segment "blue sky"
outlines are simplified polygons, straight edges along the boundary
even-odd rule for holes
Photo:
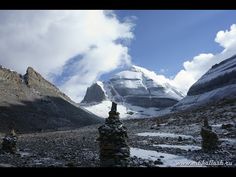
[[[145,67],[158,73],[163,69],[165,70],[164,74],[168,77],[176,75],[183,67],[183,62],[192,58],[200,53],[217,53],[224,49],[218,45],[214,40],[218,31],[228,29],[232,24],[236,22],[236,10],[224,10],[226,11],[218,10],[119,10],[115,12],[121,21],[130,16],[134,16],[138,18],[134,21],[135,25],[134,32],[135,37],[129,46],[129,53],[132,58],[132,62],[137,65]]]
[[[167,81],[178,89],[186,94],[188,90],[211,66],[224,60],[236,53],[236,10],[166,10],[117,10],[113,11],[93,10],[24,10],[18,11],[12,10],[2,11],[0,13],[0,65],[18,72],[24,75],[28,66],[32,67],[48,80],[54,84],[75,101],[80,102],[83,98],[88,87],[98,80],[106,80],[113,74],[119,70],[124,69],[120,66],[130,66],[131,63],[148,69],[154,71]]]

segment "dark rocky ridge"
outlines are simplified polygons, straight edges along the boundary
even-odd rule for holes
[[[233,84],[236,84],[236,71],[232,71],[232,72],[224,74],[223,76],[220,76],[208,82],[203,84],[195,85],[194,86],[190,88],[187,95],[192,96],[190,95],[195,95],[202,94],[202,93],[210,91],[221,87]]]
[[[174,111],[186,109],[193,107],[203,106],[208,104],[211,103],[217,102],[221,100],[228,99],[236,99],[236,55],[233,56],[219,63],[212,66],[197,82],[192,85],[187,94],[187,96],[175,105],[174,105],[172,110],[176,110]]]
[[[81,102],[81,103],[85,103],[100,102],[106,99],[105,93],[104,92],[99,84],[95,83],[93,85],[88,88],[87,89],[86,94],[84,98]]]
[[[45,79],[31,67],[28,68],[26,74],[23,76],[15,72],[5,68],[0,67],[0,132],[4,132],[8,131],[9,125],[13,123],[17,131],[22,132],[35,132],[49,130],[57,130],[71,128],[75,128],[96,123],[102,122],[102,119],[87,111],[81,108],[55,86],[49,82]]]
[[[189,90],[187,94],[189,96],[201,94],[221,87],[233,84],[236,84],[236,70],[234,70],[230,72],[226,72],[226,73],[206,82],[202,83],[198,83],[196,82]],[[236,59],[236,55],[218,64],[212,66],[212,68],[207,72],[205,77],[207,77],[207,74],[213,70],[213,69],[216,70],[226,71],[233,68],[236,68],[236,63],[231,66],[227,67],[225,67],[221,69],[222,65],[226,63]]]
[[[44,94],[49,94],[49,93],[53,95],[54,96],[59,96],[70,102],[72,102],[72,100],[66,95],[59,90],[56,86],[49,82],[45,79],[37,72],[31,67],[28,67],[28,68],[25,75],[24,76],[24,80],[28,87],[33,88],[39,91]]]

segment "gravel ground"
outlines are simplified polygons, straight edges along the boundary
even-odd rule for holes
[[[225,114],[225,112],[215,111],[217,110],[207,111],[210,109],[183,114],[173,114],[161,117],[150,119],[128,120],[123,121],[124,125],[127,127],[130,147],[140,148],[147,150],[153,150],[185,157],[190,160],[198,161],[211,161],[209,160],[228,162],[233,163],[227,167],[236,167],[236,139],[235,126],[229,130],[223,129],[220,125],[228,123],[235,124],[235,118],[233,113],[229,118],[230,114],[227,114],[227,118],[220,116]],[[18,135],[18,150],[17,154],[9,154],[0,151],[0,167],[9,167],[13,166],[18,167],[95,167],[99,166],[99,149],[97,140],[98,136],[98,128],[101,124],[87,126],[76,130],[52,132],[43,133],[23,134]],[[163,144],[176,145],[188,145],[201,146],[201,139],[200,135],[201,123],[200,119],[201,115],[209,116],[209,125],[219,125],[218,126],[212,128],[218,135],[221,140],[220,148],[216,152],[206,153],[201,150],[186,150],[173,148],[159,147],[153,145]],[[137,133],[142,133],[144,132],[162,132],[189,135],[195,137],[192,139],[186,139],[180,140],[176,138],[152,136],[137,136]],[[130,166],[139,167],[156,166],[160,162],[140,159],[136,157],[132,157]],[[227,107],[226,112],[232,112],[232,110]],[[235,105],[232,105],[233,109],[235,109]],[[228,138],[228,141],[222,140]],[[0,137],[4,137],[1,133]]]

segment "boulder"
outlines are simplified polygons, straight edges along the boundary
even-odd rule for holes
[[[6,135],[3,139],[2,144],[2,150],[5,152],[12,153],[12,154],[16,153],[17,149],[17,139],[18,139],[13,129],[10,134]]]
[[[202,144],[202,150],[205,151],[213,151],[217,149],[218,147],[219,142],[217,134],[210,129],[206,128],[207,127],[203,127],[201,128]]]

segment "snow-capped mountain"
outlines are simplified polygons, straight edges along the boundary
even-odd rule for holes
[[[98,81],[88,88],[85,96],[81,103],[82,106],[92,112],[98,115],[106,118],[109,111],[112,100],[118,103],[118,109],[121,114],[121,117],[134,117],[138,116],[145,117],[156,115],[161,110],[172,106],[176,103],[183,98],[183,94],[170,84],[169,81],[162,76],[158,75],[154,72],[138,66],[133,65],[128,69],[115,74],[108,81],[104,82]],[[107,111],[104,113],[102,112]]]
[[[225,60],[218,64],[213,65],[211,69],[206,72],[196,83],[192,85],[188,92],[186,97],[176,104],[173,109],[175,110],[184,109],[194,106],[202,105],[206,104],[210,102],[214,102],[223,99],[235,99],[236,97],[236,55],[235,55],[230,58]]]

